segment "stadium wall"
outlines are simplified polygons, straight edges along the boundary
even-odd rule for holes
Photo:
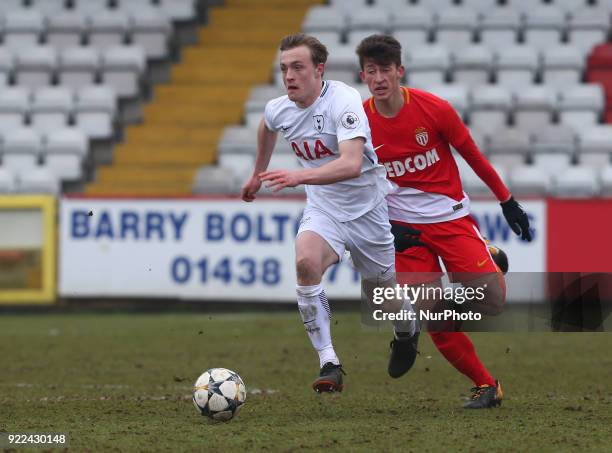
[[[56,214],[56,199],[52,196],[40,196],[12,195],[10,196],[0,196],[0,304],[52,304],[56,299],[56,229],[57,225]]]
[[[244,203],[240,200],[221,197],[167,199],[99,198],[80,197],[61,199],[60,217],[59,296],[67,298],[104,298],[121,297],[250,302],[293,302],[295,289],[294,255],[294,240],[304,204],[302,199],[259,198],[255,203]],[[506,250],[511,260],[513,272],[545,272],[547,264],[548,209],[546,200],[536,199],[523,202],[534,228],[534,241],[528,244],[520,241],[510,230],[495,201],[475,200],[472,205],[472,211],[484,235]],[[343,261],[328,272],[324,283],[329,297],[347,299],[358,299],[360,294],[359,277],[347,262]]]

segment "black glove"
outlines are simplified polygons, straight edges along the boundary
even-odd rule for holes
[[[531,233],[529,229],[529,221],[526,213],[518,202],[511,195],[511,198],[505,202],[500,203],[502,208],[503,214],[512,230],[513,230],[515,234],[520,235],[523,240],[531,241],[532,239]]]
[[[397,252],[402,252],[411,247],[420,246],[426,246],[420,240],[421,231],[415,229],[401,224],[391,223],[391,231],[394,237],[394,247]]]

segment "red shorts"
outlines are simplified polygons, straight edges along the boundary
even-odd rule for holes
[[[414,224],[394,221],[392,222],[406,225],[421,231],[420,239],[426,246],[409,248],[403,252],[396,252],[395,257],[396,270],[397,274],[406,273],[432,273],[431,275],[409,276],[398,275],[398,281],[405,283],[419,283],[437,280],[442,270],[438,259],[441,259],[448,273],[461,273],[499,272],[499,270],[492,257],[474,219],[469,215],[458,219],[444,222],[428,224]]]

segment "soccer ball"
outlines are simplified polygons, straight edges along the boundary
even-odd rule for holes
[[[204,372],[197,380],[194,387],[193,400],[195,406],[201,414],[214,420],[223,421],[228,421],[238,414],[246,399],[246,388],[242,380],[238,374],[230,370],[223,368],[213,368]]]

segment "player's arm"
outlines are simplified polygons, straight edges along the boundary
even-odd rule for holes
[[[365,139],[361,137],[357,137],[343,141],[339,143],[339,158],[317,168],[297,170],[298,171],[276,170],[264,172],[259,174],[261,181],[267,181],[269,186],[275,193],[285,187],[294,187],[300,184],[319,185],[324,185],[354,178],[360,175],[362,163]]]
[[[478,176],[491,190],[499,201],[506,219],[513,231],[523,239],[528,241],[532,239],[527,215],[520,205],[514,198],[493,167],[480,151],[464,124],[450,104],[445,103],[445,109],[442,115],[446,126],[441,128],[447,141],[453,146],[466,161]]]
[[[255,200],[255,195],[260,188],[262,181],[259,175],[266,170],[269,164],[276,141],[277,137],[277,132],[270,130],[266,125],[263,118],[259,125],[257,135],[257,149],[254,170],[252,175],[242,188],[241,195],[243,200],[249,202]]]

